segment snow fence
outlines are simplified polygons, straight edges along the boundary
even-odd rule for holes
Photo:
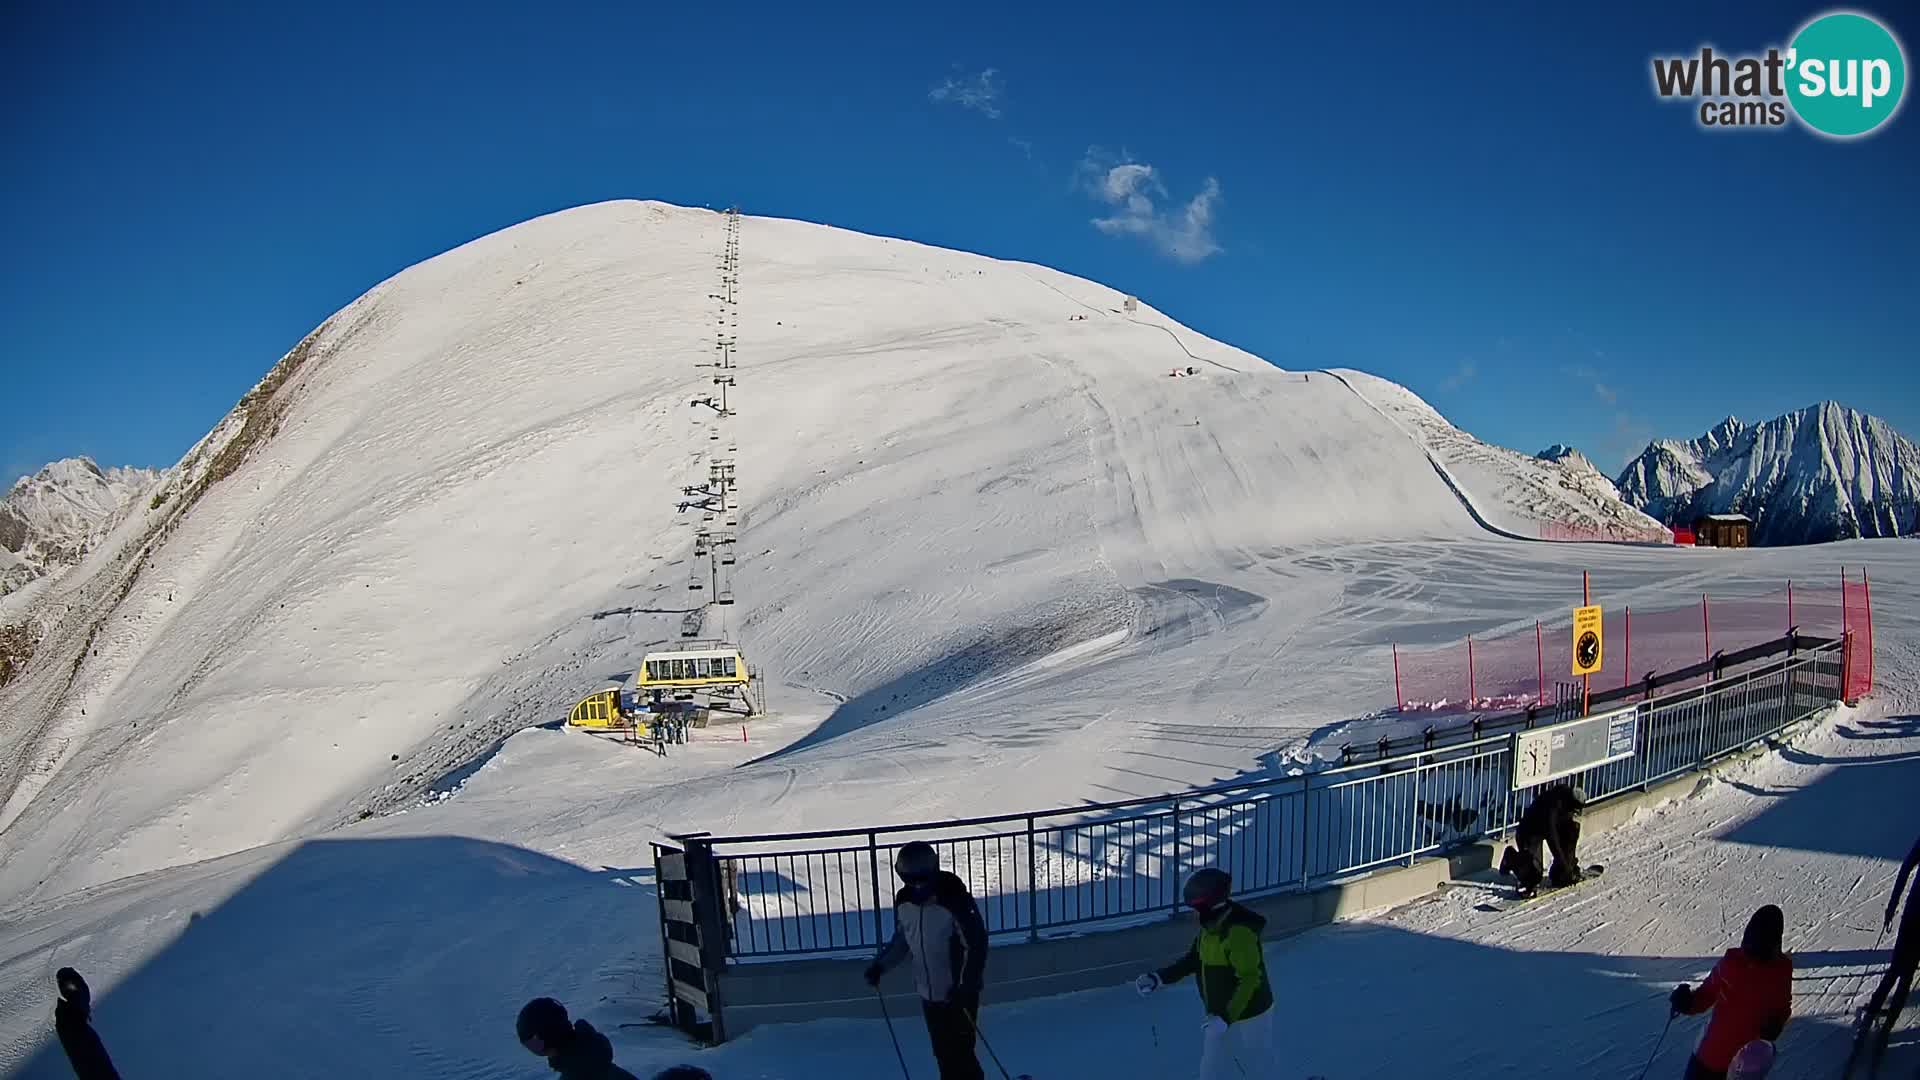
[[[1701,593],[1678,605],[1603,607],[1604,674],[1593,676],[1594,688],[1622,687],[1645,681],[1648,675],[1711,662],[1715,658],[1794,632],[1831,638],[1852,632],[1861,643],[1863,664],[1847,697],[1853,700],[1871,691],[1872,656],[1871,589],[1864,571],[1852,575],[1843,568],[1840,582],[1785,582],[1780,589],[1746,597]],[[1452,645],[1429,648],[1391,647],[1391,675],[1396,709],[1403,714],[1451,715],[1553,704],[1555,681],[1565,681],[1572,668],[1571,617],[1538,621],[1525,631],[1470,636]]]

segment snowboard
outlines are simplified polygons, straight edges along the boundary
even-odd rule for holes
[[[1520,895],[1516,889],[1516,894],[1502,901],[1486,903],[1478,906],[1478,910],[1493,912],[1504,912],[1528,905],[1548,896],[1558,895],[1569,890],[1576,889],[1604,875],[1605,867],[1599,863],[1585,867],[1582,880],[1568,886],[1552,886],[1544,883],[1530,895]]]

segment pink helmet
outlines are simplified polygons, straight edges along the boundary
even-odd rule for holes
[[[1767,1075],[1775,1061],[1775,1048],[1772,1042],[1762,1039],[1755,1039],[1744,1046],[1738,1051],[1730,1064],[1727,1074],[1729,1080],[1756,1080]]]

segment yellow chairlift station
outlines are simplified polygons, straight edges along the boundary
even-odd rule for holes
[[[708,646],[648,653],[635,677],[638,690],[690,690],[746,686],[749,682],[748,664],[738,647],[729,645]]]
[[[635,726],[635,719],[631,713],[623,713],[620,707],[621,688],[617,685],[610,685],[581,700],[572,708],[567,721],[568,726],[592,729],[611,730],[623,729]]]

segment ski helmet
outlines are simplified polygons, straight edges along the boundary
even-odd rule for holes
[[[523,1044],[528,1044],[537,1039],[542,1044],[540,1050],[528,1045],[529,1049],[537,1053],[543,1053],[565,1042],[572,1033],[572,1026],[565,1006],[555,999],[544,997],[531,1000],[520,1010],[516,1023],[516,1035]]]
[[[1764,962],[1769,962],[1783,954],[1784,913],[1778,906],[1770,904],[1757,909],[1749,921],[1743,934],[1742,949],[1749,957]]]
[[[1728,1073],[1729,1080],[1743,1080],[1747,1078],[1758,1078],[1767,1076],[1774,1063],[1776,1052],[1774,1044],[1764,1039],[1755,1039],[1744,1045],[1735,1055],[1729,1066]]]
[[[904,880],[929,877],[940,870],[937,852],[930,844],[920,841],[914,841],[902,846],[897,854],[894,866],[897,875]]]
[[[1187,905],[1203,912],[1226,901],[1231,892],[1231,875],[1225,871],[1217,868],[1209,867],[1197,871],[1188,879],[1183,891],[1183,900]]]

